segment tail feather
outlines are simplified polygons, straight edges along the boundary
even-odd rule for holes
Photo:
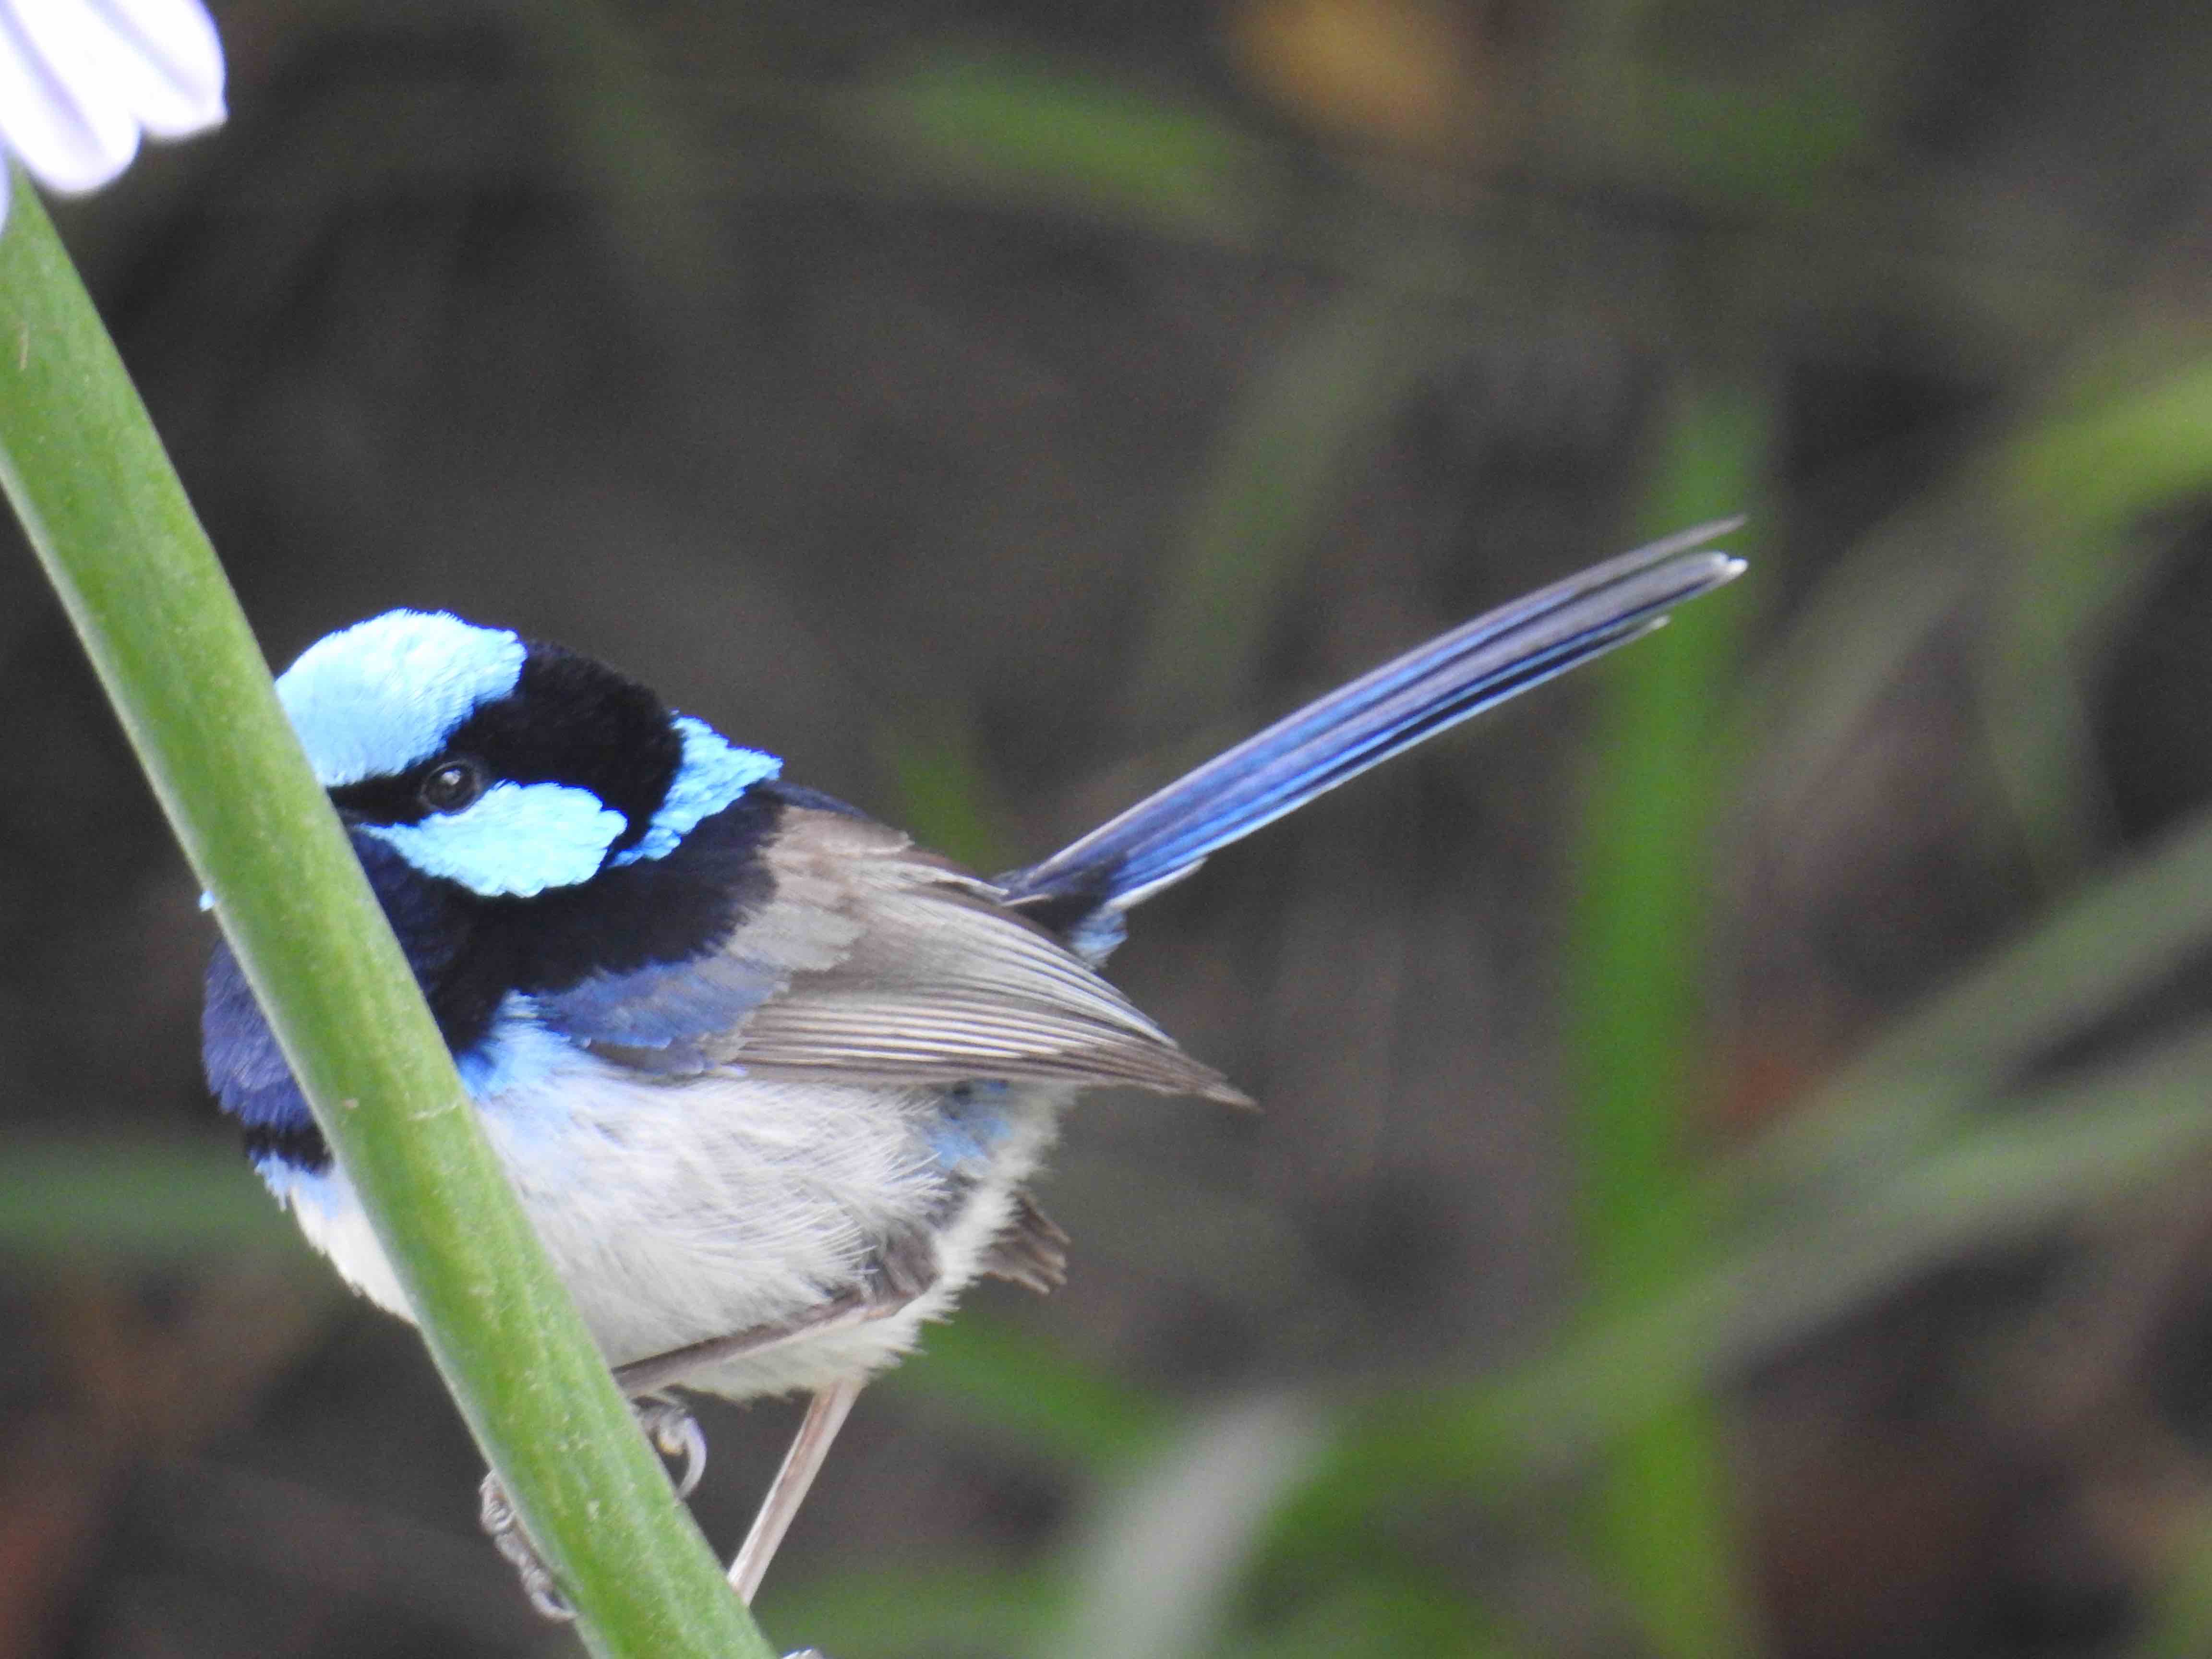
[[[1668,609],[1734,579],[1743,565],[1704,544],[1741,524],[1740,518],[1702,526],[1603,563],[1479,617],[1328,695],[1193,771],[1042,862],[999,878],[1012,902],[1060,913],[1054,920],[1098,934],[1102,950],[1119,933],[1111,919],[1153,891],[1190,872],[1205,857],[1417,742],[1657,627]],[[1107,926],[1080,927],[1087,916]]]

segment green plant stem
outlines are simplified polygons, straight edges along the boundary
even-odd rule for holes
[[[118,358],[34,193],[15,175],[12,211],[0,240],[0,481],[65,606],[335,1152],[399,1276],[434,1358],[479,1443],[579,1613],[593,1651],[632,1659],[741,1659],[769,1652],[674,1495],[505,1182],[397,943],[282,713],[254,639]]]
[[[1733,649],[1740,602],[1728,594],[1686,608],[1662,634],[1607,665],[1598,768],[1579,840],[1568,1042],[1577,1109],[1582,1230],[1591,1304],[1602,1312],[1637,1305],[1679,1278],[1710,1248],[1683,1145],[1704,1047],[1705,917],[1709,900],[1710,822],[1721,770],[1714,760],[1715,706]],[[1705,1401],[1690,1396],[1624,1434],[1608,1453],[1596,1498],[1601,1541],[1656,1652],[1711,1659],[1753,1650],[1748,1602],[1739,1582],[1718,1424]],[[1753,488],[1765,447],[1763,411],[1748,398],[1692,390],[1676,399],[1646,514],[1652,525],[1675,525],[1738,507]]]

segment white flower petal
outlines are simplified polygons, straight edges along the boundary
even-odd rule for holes
[[[126,167],[136,153],[140,131],[124,101],[108,84],[100,63],[101,45],[113,32],[68,0],[0,0],[0,137],[40,181],[60,191],[83,191],[106,183]]]
[[[200,0],[91,0],[91,8],[112,33],[112,45],[106,62],[114,83],[149,137],[179,138],[220,125],[225,118],[223,62],[219,37]]]

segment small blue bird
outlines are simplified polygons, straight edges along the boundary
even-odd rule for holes
[[[1173,1041],[1097,973],[1135,903],[1191,873],[1208,855],[1417,741],[1654,628],[1670,607],[1733,579],[1741,563],[1705,545],[1733,523],[1704,526],[1599,566],[1462,626],[1295,713],[1039,863],[986,880],[833,799],[781,780],[780,761],[668,708],[647,688],[578,653],[439,613],[394,611],[319,640],[277,682],[282,703],[343,820],[518,1194],[617,1377],[690,1490],[704,1446],[670,1386],[738,1398],[806,1392],[812,1404],[731,1573],[749,1599],[858,1391],[983,1274],[1047,1291],[1062,1280],[1066,1240],[1028,1194],[1062,1111],[1085,1087],[1118,1085],[1240,1103],[1245,1097]],[[228,948],[218,944],[208,974],[203,1045],[208,1079],[267,1183],[353,1287],[403,1318],[408,1304]],[[485,1522],[547,1612],[562,1604],[489,1480]]]

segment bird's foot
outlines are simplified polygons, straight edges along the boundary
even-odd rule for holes
[[[497,1475],[487,1473],[480,1489],[480,1525],[499,1553],[514,1567],[526,1595],[540,1615],[557,1622],[572,1622],[576,1615],[529,1539]],[[675,1481],[678,1498],[688,1498],[703,1474],[707,1456],[706,1437],[688,1407],[669,1395],[652,1395],[632,1401],[632,1408],[647,1437],[664,1458],[682,1463]]]
[[[632,1406],[641,1429],[662,1456],[672,1462],[681,1459],[681,1471],[675,1481],[678,1499],[688,1498],[704,1474],[708,1449],[704,1434],[690,1408],[672,1395],[657,1393],[633,1401]]]
[[[576,1615],[529,1539],[497,1474],[488,1472],[480,1486],[479,1524],[498,1553],[516,1570],[524,1594],[541,1616],[556,1622],[572,1622]]]

